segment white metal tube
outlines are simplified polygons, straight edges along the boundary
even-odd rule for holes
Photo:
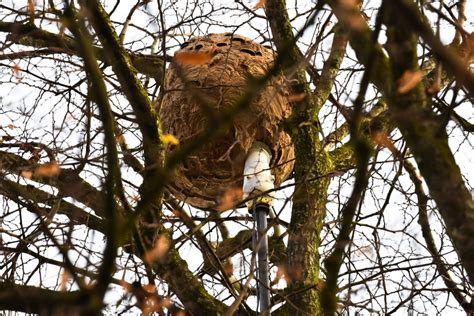
[[[273,192],[268,192],[274,190],[274,177],[271,173],[270,167],[271,153],[264,144],[258,142],[253,145],[248,154],[244,169],[244,178],[243,187],[244,199],[251,197],[257,198],[257,201],[263,199],[265,203],[271,205],[273,201]]]

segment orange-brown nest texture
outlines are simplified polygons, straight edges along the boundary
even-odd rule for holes
[[[174,135],[180,141],[181,145],[195,141],[196,136],[205,129],[217,128],[209,117],[227,108],[234,106],[248,89],[247,80],[250,76],[257,77],[264,75],[274,62],[275,52],[245,37],[229,34],[212,34],[202,37],[196,37],[185,43],[177,52],[166,74],[164,95],[160,108],[163,132]],[[275,185],[278,186],[291,175],[294,164],[294,149],[290,137],[282,128],[282,122],[292,113],[286,95],[283,77],[276,77],[253,99],[253,103],[235,117],[232,127],[225,133],[186,159],[176,170],[172,183],[168,188],[177,198],[195,207],[222,211],[230,208],[242,198],[243,169],[247,153],[256,140],[265,143],[272,151],[271,171],[275,177]]]

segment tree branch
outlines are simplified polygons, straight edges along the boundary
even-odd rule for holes
[[[447,71],[452,75],[453,75],[457,82],[466,88],[471,97],[474,97],[474,74],[470,71],[467,68],[466,62],[455,53],[443,45],[439,38],[434,34],[429,25],[424,20],[413,2],[405,0],[397,0],[394,1],[397,11],[401,12],[402,21],[406,23],[410,23],[411,26],[432,49],[433,54],[437,57]]]
[[[144,87],[137,77],[136,70],[132,65],[130,57],[127,51],[123,48],[106,12],[98,0],[86,0],[81,2],[85,13],[89,19],[97,35],[105,50],[104,52],[111,64],[113,70],[117,77],[123,91],[133,109],[137,119],[137,123],[143,136],[143,144],[145,155],[145,166],[149,167],[159,162],[162,154],[160,137],[159,132],[160,127],[157,115],[154,111],[153,106]]]
[[[93,210],[98,216],[105,217],[105,194],[79,176],[73,169],[64,168],[60,168],[57,176],[46,177],[38,176],[33,173],[31,180],[41,183],[53,186],[59,190],[59,195],[64,196],[69,196],[82,203]],[[0,168],[13,174],[17,175],[21,175],[22,171],[27,171],[34,170],[40,165],[32,163],[16,154],[0,151]],[[120,206],[116,205],[121,213],[125,210],[120,210]]]
[[[462,175],[449,146],[448,138],[443,121],[431,111],[423,84],[419,83],[416,87],[404,94],[399,93],[395,87],[390,92],[389,104],[392,117],[406,140],[435,201],[447,228],[447,232],[450,237],[471,282],[474,283],[474,241],[471,237],[474,233],[474,205],[471,194],[464,182]],[[415,28],[419,31],[425,29],[420,25],[420,21],[411,21],[418,18],[413,15],[413,9],[410,5],[407,15],[402,14],[403,18],[393,17],[387,21],[388,31],[388,44],[391,48],[389,52],[392,62],[392,81],[396,83],[406,71],[417,71],[417,40],[411,24],[415,22]],[[401,4],[387,1],[391,9],[400,12]],[[405,9],[405,3],[401,6]]]
[[[333,81],[333,75],[342,60],[340,54],[344,52],[345,42],[343,37],[335,36],[333,46],[334,54],[330,60],[333,64],[328,64],[325,69],[324,76],[320,78],[321,91],[312,93],[306,78],[304,59],[296,44],[297,39],[314,20],[320,9],[319,3],[305,25],[295,37],[284,0],[268,0],[265,7],[266,13],[272,32],[273,39],[277,48],[278,56],[284,56],[283,66],[290,83],[289,88],[291,94],[305,97],[292,103],[292,114],[287,123],[286,127],[295,146],[296,159],[295,164],[295,192],[293,200],[292,216],[288,231],[289,236],[286,269],[287,275],[291,280],[289,286],[289,293],[296,293],[289,296],[288,308],[290,313],[298,315],[302,313],[313,315],[320,314],[319,295],[316,288],[309,286],[318,282],[320,269],[318,247],[320,243],[320,234],[326,209],[327,191],[329,183],[329,178],[320,176],[327,174],[331,164],[329,157],[322,148],[319,138],[320,128],[318,117],[318,112],[330,94]],[[319,179],[314,182],[307,179]]]
[[[28,52],[22,52],[6,55],[0,55],[0,59],[16,59],[20,58],[41,56],[45,54],[60,53],[76,56],[78,55],[79,43],[66,35],[60,35],[38,28],[33,24],[29,23],[9,22],[0,21],[0,32],[8,33],[7,40],[20,45],[29,46],[37,48],[45,48],[45,50],[40,50]],[[160,85],[163,78],[163,58],[159,56],[134,53],[129,52],[131,62],[138,72],[151,77]],[[94,53],[97,59],[108,65],[111,65],[107,55],[102,47],[94,46]]]
[[[421,227],[423,236],[428,250],[432,256],[434,263],[444,282],[451,293],[468,315],[474,314],[474,306],[472,301],[468,302],[465,296],[451,277],[448,269],[444,263],[437,248],[432,234],[427,211],[428,197],[424,191],[423,187],[422,180],[418,175],[416,169],[408,160],[404,159],[403,162],[403,166],[408,173],[415,187],[415,192],[418,199],[419,219],[418,221]]]
[[[88,300],[87,295],[79,291],[69,292],[59,292],[50,290],[42,289],[35,287],[16,284],[9,282],[0,282],[0,309],[5,310],[12,310],[26,313],[45,314],[54,314],[58,313],[77,314],[81,311],[83,306]]]
[[[31,185],[25,186],[9,180],[4,179],[0,179],[0,193],[19,204],[25,204],[20,198],[23,198],[35,204],[42,204],[50,206],[52,208],[57,208],[57,213],[60,214],[66,215],[74,225],[84,225],[98,231],[103,232],[105,227],[102,219],[92,214],[87,213],[82,209],[72,204],[57,196],[45,192]],[[38,207],[38,210],[42,211],[42,215],[46,216],[51,213],[51,208],[42,207]],[[21,192],[21,196],[17,194]]]

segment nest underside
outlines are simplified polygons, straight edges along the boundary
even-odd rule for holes
[[[272,79],[264,89],[254,98],[252,103],[235,117],[231,128],[188,158],[176,170],[169,191],[179,199],[193,206],[206,209],[225,210],[242,199],[243,170],[247,154],[255,140],[265,143],[272,151],[271,166],[277,187],[290,176],[294,165],[294,150],[290,137],[282,128],[282,121],[290,116],[291,110],[285,94],[284,82],[281,77]],[[243,37],[218,34],[194,39],[174,55],[184,51],[199,54],[213,53],[208,62],[200,64],[174,62],[167,71],[165,83],[166,91],[161,104],[160,110],[163,132],[173,134],[183,144],[194,141],[203,130],[212,128],[210,116],[236,105],[246,91],[248,78],[262,76],[272,65],[274,58],[273,52]]]

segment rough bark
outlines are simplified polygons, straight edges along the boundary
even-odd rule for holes
[[[289,314],[300,315],[316,315],[321,314],[318,291],[315,286],[319,280],[320,268],[318,247],[320,243],[320,235],[326,210],[327,192],[330,180],[328,174],[331,167],[331,162],[328,154],[323,150],[319,137],[318,111],[327,99],[332,86],[333,69],[337,68],[342,58],[330,58],[331,65],[326,71],[321,80],[321,88],[314,96],[306,80],[301,53],[295,44],[296,40],[287,14],[285,1],[267,1],[266,12],[270,25],[277,50],[279,54],[285,54],[285,68],[288,74],[292,73],[293,83],[290,87],[290,94],[306,96],[302,101],[292,103],[293,113],[288,122],[288,130],[294,142],[296,155],[295,168],[295,192],[293,200],[292,217],[288,230],[289,236],[286,272],[290,280],[287,299],[288,303],[287,309]],[[335,38],[343,42],[336,47],[343,52],[345,45],[344,39]]]
[[[389,92],[389,103],[392,116],[407,142],[434,199],[441,215],[446,225],[447,231],[472,284],[474,280],[474,241],[472,237],[474,233],[474,203],[471,194],[467,188],[449,145],[443,117],[438,116],[432,112],[430,105],[431,101],[421,81],[416,87],[406,93],[400,93],[395,86]],[[402,14],[402,18],[392,18],[394,14],[387,14],[388,38],[389,51],[392,63],[391,73],[393,82],[398,82],[404,73],[408,71],[418,71],[416,44],[417,36],[410,25],[423,22],[412,20],[419,17]],[[389,12],[399,11],[400,7],[387,1],[390,6]]]

